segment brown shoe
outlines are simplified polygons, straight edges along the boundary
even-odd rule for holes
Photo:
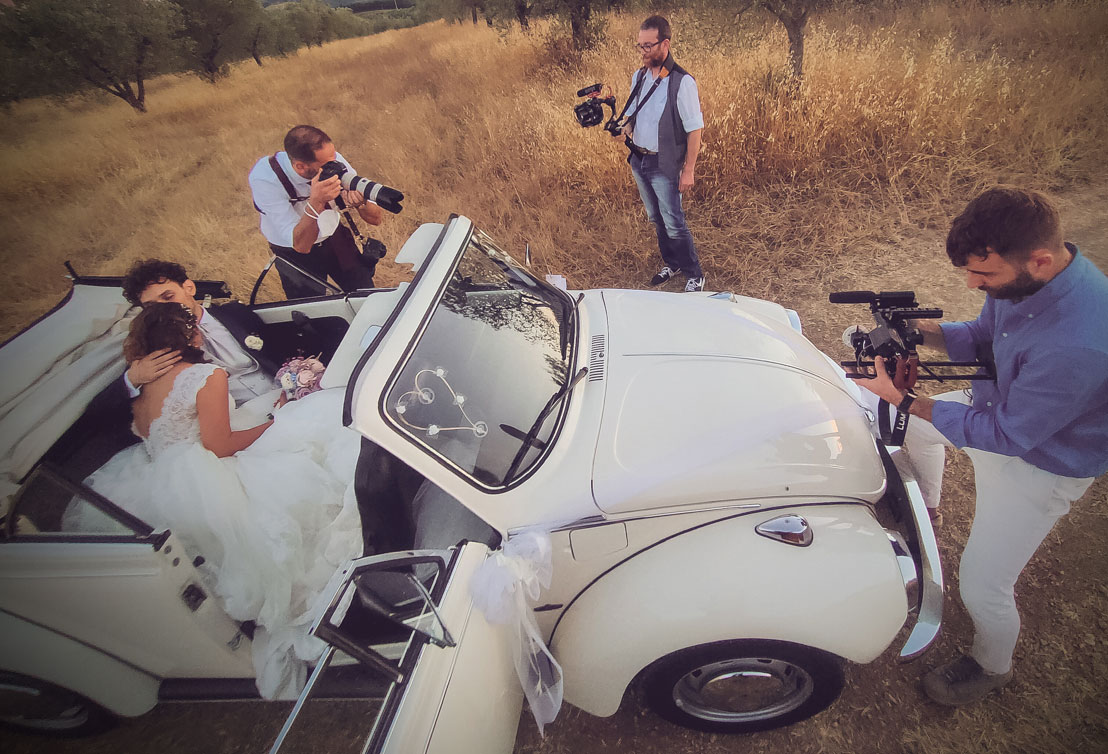
[[[923,687],[927,695],[935,702],[949,706],[959,706],[971,703],[979,700],[1008,683],[1012,676],[1012,671],[1002,674],[991,674],[983,670],[976,660],[966,655],[961,655],[956,659],[929,672],[923,679]]]
[[[943,523],[943,516],[941,512],[938,508],[928,508],[927,510],[933,530],[942,527]]]

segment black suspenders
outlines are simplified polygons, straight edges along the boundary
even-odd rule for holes
[[[298,195],[287,175],[281,167],[275,155],[270,155],[268,161],[270,166],[288,195],[290,204],[294,206],[301,201],[305,201],[310,197],[302,197]],[[261,214],[265,214],[263,210],[254,202],[255,209]]]

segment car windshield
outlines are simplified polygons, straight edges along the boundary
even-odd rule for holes
[[[475,229],[421,336],[386,393],[385,412],[396,428],[474,481],[491,488],[503,488],[538,464],[560,423],[574,344],[574,304],[568,295],[531,275],[481,231]]]

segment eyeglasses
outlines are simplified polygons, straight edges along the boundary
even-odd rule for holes
[[[638,49],[644,52],[649,52],[655,47],[661,44],[665,40],[661,40],[657,42],[647,43],[636,43],[635,46]]]

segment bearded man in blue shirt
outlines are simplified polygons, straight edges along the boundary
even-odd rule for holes
[[[953,223],[947,238],[947,252],[953,264],[966,272],[968,287],[984,291],[988,297],[977,320],[953,323],[917,322],[928,346],[942,349],[954,360],[983,359],[995,363],[995,381],[975,381],[971,399],[961,392],[919,398],[894,386],[878,357],[874,379],[858,381],[874,394],[912,415],[898,466],[918,483],[925,502],[937,517],[946,445],[965,449],[975,466],[976,512],[959,568],[960,593],[976,629],[970,652],[930,672],[922,682],[927,695],[941,704],[960,705],[978,700],[1009,681],[1020,622],[1013,590],[1020,573],[1056,522],[1108,466],[1108,279],[1072,244],[1063,242],[1058,212],[1043,195],[1028,190],[993,188],[974,199]]]

